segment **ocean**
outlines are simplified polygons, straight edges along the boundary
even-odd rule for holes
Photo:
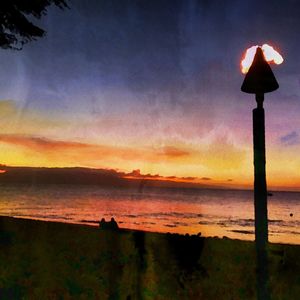
[[[201,233],[202,236],[223,237],[246,240],[254,240],[254,216],[253,191],[231,190],[196,189],[165,189],[149,188],[141,190],[104,188],[95,186],[51,185],[40,186],[9,185],[0,187],[0,215],[13,217],[82,224],[96,226],[101,218],[108,220],[113,216],[121,227],[156,232],[165,232],[187,234],[196,234]],[[269,241],[281,243],[300,244],[300,193],[294,192],[274,192],[272,197],[268,197]]]

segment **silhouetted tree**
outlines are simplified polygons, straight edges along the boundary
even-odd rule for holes
[[[45,34],[45,31],[32,23],[32,19],[40,19],[43,15],[47,15],[47,7],[53,4],[62,9],[68,7],[66,0],[0,0],[0,47],[5,49],[10,48],[10,49],[21,50],[24,44],[41,37]]]

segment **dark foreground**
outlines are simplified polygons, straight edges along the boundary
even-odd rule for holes
[[[202,238],[194,236],[189,237],[169,234],[147,233],[139,231],[104,231],[94,227],[0,217],[0,299],[132,299],[160,299],[164,300],[189,299],[255,299],[255,258],[254,243],[227,239]],[[300,291],[300,246],[282,245],[271,244],[269,249],[270,287],[273,299],[299,299]]]

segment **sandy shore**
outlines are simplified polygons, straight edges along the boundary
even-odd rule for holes
[[[0,299],[146,299],[251,299],[255,299],[255,258],[254,243],[227,239],[206,238],[125,230],[117,232],[107,231],[88,226],[0,217]],[[300,291],[300,246],[271,244],[269,249],[270,271],[270,286],[273,299],[299,299]]]

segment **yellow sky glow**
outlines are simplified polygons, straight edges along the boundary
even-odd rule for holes
[[[96,168],[106,168],[119,170],[128,173],[138,168],[142,174],[158,174],[162,176],[191,177],[196,177],[198,182],[214,185],[222,185],[230,187],[251,187],[253,183],[253,162],[252,144],[247,145],[237,139],[234,134],[223,128],[219,127],[210,132],[199,141],[189,140],[176,140],[166,137],[165,142],[161,136],[159,140],[151,139],[140,139],[139,143],[128,143],[127,139],[121,140],[119,135],[112,135],[110,139],[100,142],[95,130],[95,141],[91,136],[86,140],[73,138],[76,131],[71,123],[66,121],[59,117],[55,118],[27,109],[19,109],[13,100],[0,101],[0,138],[1,164],[13,166],[64,167],[73,167],[78,166]],[[267,149],[267,178],[269,187],[274,187],[298,189],[300,185],[300,178],[299,174],[300,160],[298,156],[300,146],[287,147],[283,149],[281,145],[271,145]]]

